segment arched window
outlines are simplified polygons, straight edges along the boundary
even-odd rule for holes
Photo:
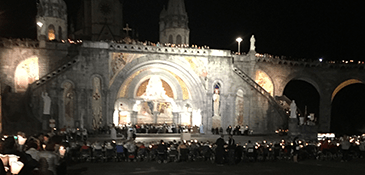
[[[214,86],[213,99],[213,116],[220,116],[220,87],[221,87],[220,83],[216,83]]]
[[[179,34],[176,39],[176,44],[182,44],[182,38]]]
[[[64,39],[63,38],[62,33],[62,29],[59,25],[58,34],[59,41],[60,40]]]
[[[16,92],[23,92],[27,90],[28,84],[30,84],[39,79],[39,78],[38,57],[31,57],[21,62],[17,67],[15,73],[15,88]]]
[[[55,33],[55,29],[53,25],[49,25],[48,30],[48,40],[51,41],[56,39]]]
[[[169,37],[168,43],[173,43],[173,38],[171,34]]]

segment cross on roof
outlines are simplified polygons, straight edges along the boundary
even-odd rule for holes
[[[127,23],[125,28],[122,29],[126,31],[127,36],[129,36],[129,31],[132,31],[131,27],[130,29],[129,26]]]

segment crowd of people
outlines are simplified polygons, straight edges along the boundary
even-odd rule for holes
[[[365,136],[345,136],[337,138],[326,138],[319,141],[309,141],[301,140],[297,137],[291,140],[284,140],[271,142],[266,140],[258,141],[249,141],[246,143],[237,143],[234,138],[234,128],[228,127],[226,130],[227,134],[223,134],[215,141],[184,140],[180,141],[175,140],[166,142],[162,140],[147,143],[143,142],[137,142],[132,135],[122,139],[110,138],[90,142],[89,138],[81,136],[83,130],[77,129],[70,129],[55,131],[45,134],[40,134],[28,136],[21,132],[16,135],[3,135],[0,147],[0,154],[2,166],[0,164],[0,175],[6,174],[12,164],[3,157],[13,155],[18,156],[20,162],[24,164],[19,174],[34,175],[52,174],[57,175],[67,174],[67,167],[69,164],[87,161],[94,162],[121,161],[155,161],[162,163],[185,161],[210,161],[219,165],[229,164],[232,165],[245,161],[263,161],[286,160],[297,162],[306,159],[349,161],[353,159],[365,157]],[[25,142],[21,143],[24,138],[27,138]],[[132,126],[128,130],[133,131]],[[81,134],[76,134],[79,130]],[[225,141],[225,136],[229,137]]]

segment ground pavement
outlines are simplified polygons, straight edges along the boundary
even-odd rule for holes
[[[365,159],[357,159],[349,162],[331,161],[307,160],[300,161],[299,163],[295,163],[289,160],[272,162],[242,162],[236,165],[225,165],[221,166],[208,162],[179,162],[175,163],[159,164],[156,162],[119,162],[97,163],[83,163],[71,165],[68,169],[68,175],[118,175],[130,175],[139,174],[146,175],[150,174],[157,175],[181,175],[179,174],[199,175],[203,174],[218,175],[226,174],[233,175],[240,175],[244,174],[257,175],[265,174],[272,175],[314,175],[318,174],[323,175],[362,174],[365,172]]]

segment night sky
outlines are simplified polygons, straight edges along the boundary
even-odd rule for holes
[[[190,44],[201,46],[206,45],[211,48],[237,51],[236,37],[241,37],[245,40],[241,44],[241,52],[249,51],[249,39],[253,33],[256,39],[256,50],[260,53],[268,53],[274,55],[315,60],[322,58],[326,61],[333,60],[365,60],[365,55],[362,51],[365,47],[365,17],[363,1],[333,0],[248,0],[196,0],[186,0],[185,4],[189,19],[190,37]],[[35,23],[36,7],[35,0],[0,0],[0,37],[25,38],[36,39],[36,27]],[[157,42],[159,38],[159,15],[164,5],[167,5],[167,0],[124,0],[123,19],[138,35],[139,40]],[[341,115],[353,115],[353,121],[360,121],[364,123],[363,111],[351,113],[347,111],[355,109],[338,108],[350,101],[358,100],[347,93],[365,91],[365,86],[352,86],[350,91],[341,91],[332,104],[336,109],[331,112]],[[75,19],[81,0],[66,0],[70,17]],[[291,82],[295,84],[288,84],[286,95],[294,99],[299,97],[298,93],[290,95],[290,89],[298,89],[297,87],[307,86],[297,82]],[[313,102],[318,103],[318,99],[310,99],[313,101],[298,101],[301,107]],[[306,89],[316,96],[316,92],[312,92],[311,86]],[[333,120],[340,122],[345,119],[340,117]],[[342,131],[347,129],[345,128],[336,129]],[[351,123],[348,127],[354,127]],[[307,108],[312,110],[312,106]]]
[[[365,60],[362,50],[365,46],[365,15],[361,1],[331,0],[300,0],[296,1],[282,0],[244,0],[239,1],[233,0],[220,1],[216,0],[200,0],[196,1],[186,0],[185,3],[189,18],[190,36],[190,44],[207,45],[211,48],[220,49],[237,50],[236,38],[240,36],[244,39],[241,50],[246,52],[249,48],[249,38],[253,33],[256,38],[256,50],[260,53],[267,53],[275,55],[284,55],[288,57],[314,59],[323,58],[327,60],[340,60],[344,59]],[[13,0],[9,1],[1,0],[0,5],[0,36],[7,37],[35,38],[35,19],[36,9],[35,0]],[[138,34],[141,41],[147,41],[157,42],[159,38],[158,28],[159,16],[163,6],[167,4],[167,0],[124,0],[124,23],[128,23]],[[68,5],[68,9],[72,17],[75,15],[81,0],[64,0]]]

